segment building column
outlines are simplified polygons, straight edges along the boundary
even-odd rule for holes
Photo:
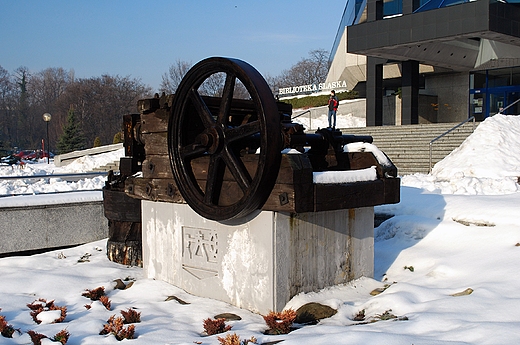
[[[413,12],[414,8],[414,0],[403,0],[402,5],[403,6],[402,9],[403,15],[411,14]]]
[[[420,0],[402,0],[403,2],[403,15],[410,14],[411,14],[421,6],[421,4]]]
[[[366,93],[366,126],[383,126],[383,66],[386,60],[367,56]],[[367,21],[370,22],[384,19],[383,18],[383,0],[367,0]]]
[[[419,62],[411,60],[402,62],[402,88],[401,92],[402,104],[401,123],[402,125],[411,124],[418,124],[419,122],[418,110],[419,106]]]
[[[366,89],[366,126],[383,126],[383,65],[385,60],[372,57],[367,57],[367,66]]]
[[[378,20],[383,19],[383,1],[381,0],[367,0],[367,21],[374,21]]]

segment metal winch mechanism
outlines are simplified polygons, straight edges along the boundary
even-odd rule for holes
[[[213,57],[201,61],[191,68],[182,80],[175,95],[164,95],[138,101],[139,114],[124,115],[125,154],[120,163],[120,179],[124,182],[126,195],[139,199],[187,204],[200,215],[211,220],[224,221],[245,219],[257,210],[267,210],[294,213],[322,211],[370,206],[399,202],[399,180],[396,168],[389,160],[382,165],[372,152],[345,152],[344,145],[356,142],[372,143],[372,136],[343,135],[341,131],[326,128],[308,134],[302,125],[291,121],[292,107],[288,104],[276,101],[268,85],[259,72],[246,62],[231,58]],[[376,166],[376,180],[334,184],[313,182],[313,173],[328,171],[342,172],[363,169]]]

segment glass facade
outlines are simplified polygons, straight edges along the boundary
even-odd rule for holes
[[[336,53],[344,31],[345,27],[361,23],[366,20],[366,10],[367,0],[347,0],[343,15],[334,42],[329,59],[329,61],[332,61]],[[414,12],[418,12],[430,10],[476,0],[413,0]],[[383,0],[383,16],[388,17],[403,14],[403,0]],[[520,0],[512,0],[515,1],[520,1]]]
[[[475,72],[470,74],[470,116],[475,116],[476,119],[480,121],[499,112],[506,114],[520,114],[520,67],[507,68],[483,71]]]
[[[483,71],[479,71],[470,73],[469,111],[471,116],[475,116],[476,119],[480,121],[499,112],[506,114],[520,114],[520,67],[512,67]],[[341,22],[331,51],[330,60],[331,62],[335,55],[346,27],[365,22],[367,14],[366,13],[367,0],[347,0]],[[478,0],[413,0],[414,13],[432,10]],[[403,10],[403,0],[383,0],[383,19],[402,14]],[[491,2],[497,1],[511,3],[520,3],[520,0],[487,0]]]
[[[394,16],[400,14],[402,14],[402,9],[403,3],[402,5],[402,0],[390,0],[388,1],[384,1],[383,4],[383,16],[385,17],[390,16]]]
[[[421,3],[420,7],[415,10],[414,13],[426,11],[440,8],[454,5],[463,3],[470,2],[470,0],[432,0],[428,1],[425,1]]]
[[[366,6],[367,0],[347,0],[347,1],[340,24],[338,29],[332,49],[329,57],[329,61],[332,61],[336,53],[341,40],[341,38],[346,27],[363,22],[366,18]]]

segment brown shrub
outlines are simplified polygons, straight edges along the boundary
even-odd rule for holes
[[[296,317],[296,313],[293,309],[289,309],[281,312],[277,312],[271,311],[267,315],[263,317],[268,327],[267,334],[286,334],[290,332],[293,323]]]
[[[139,312],[137,312],[133,309],[130,308],[126,311],[122,310],[121,313],[124,319],[124,323],[127,324],[135,323],[139,323],[141,322],[140,317],[141,313]]]
[[[124,339],[133,339],[135,331],[135,325],[130,325],[125,328],[124,325],[124,317],[117,317],[117,318],[113,315],[107,320],[107,324],[103,325],[103,330],[99,333],[100,335],[113,334],[116,339],[120,341]]]
[[[223,333],[228,331],[233,327],[231,326],[226,326],[225,323],[225,319],[221,318],[218,318],[213,320],[209,318],[203,321],[203,325],[205,333],[208,335],[213,335]]]
[[[92,300],[93,301],[99,300],[101,297],[105,295],[105,291],[104,287],[99,287],[97,288],[92,290],[86,289],[82,296],[86,297]]]
[[[64,321],[66,317],[67,307],[65,306],[61,307],[54,304],[54,300],[48,301],[40,298],[32,303],[27,305],[28,308],[32,310],[30,314],[35,322],[40,325],[41,321],[37,317],[40,313],[44,311],[55,310],[60,310],[61,312],[59,318],[53,321],[53,323],[59,323]]]

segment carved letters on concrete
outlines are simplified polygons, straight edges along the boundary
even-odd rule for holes
[[[218,236],[217,231],[205,229],[188,227],[183,227],[183,246],[182,263],[183,269],[187,271],[199,279],[203,279],[218,276],[218,271],[217,261],[218,257]]]

